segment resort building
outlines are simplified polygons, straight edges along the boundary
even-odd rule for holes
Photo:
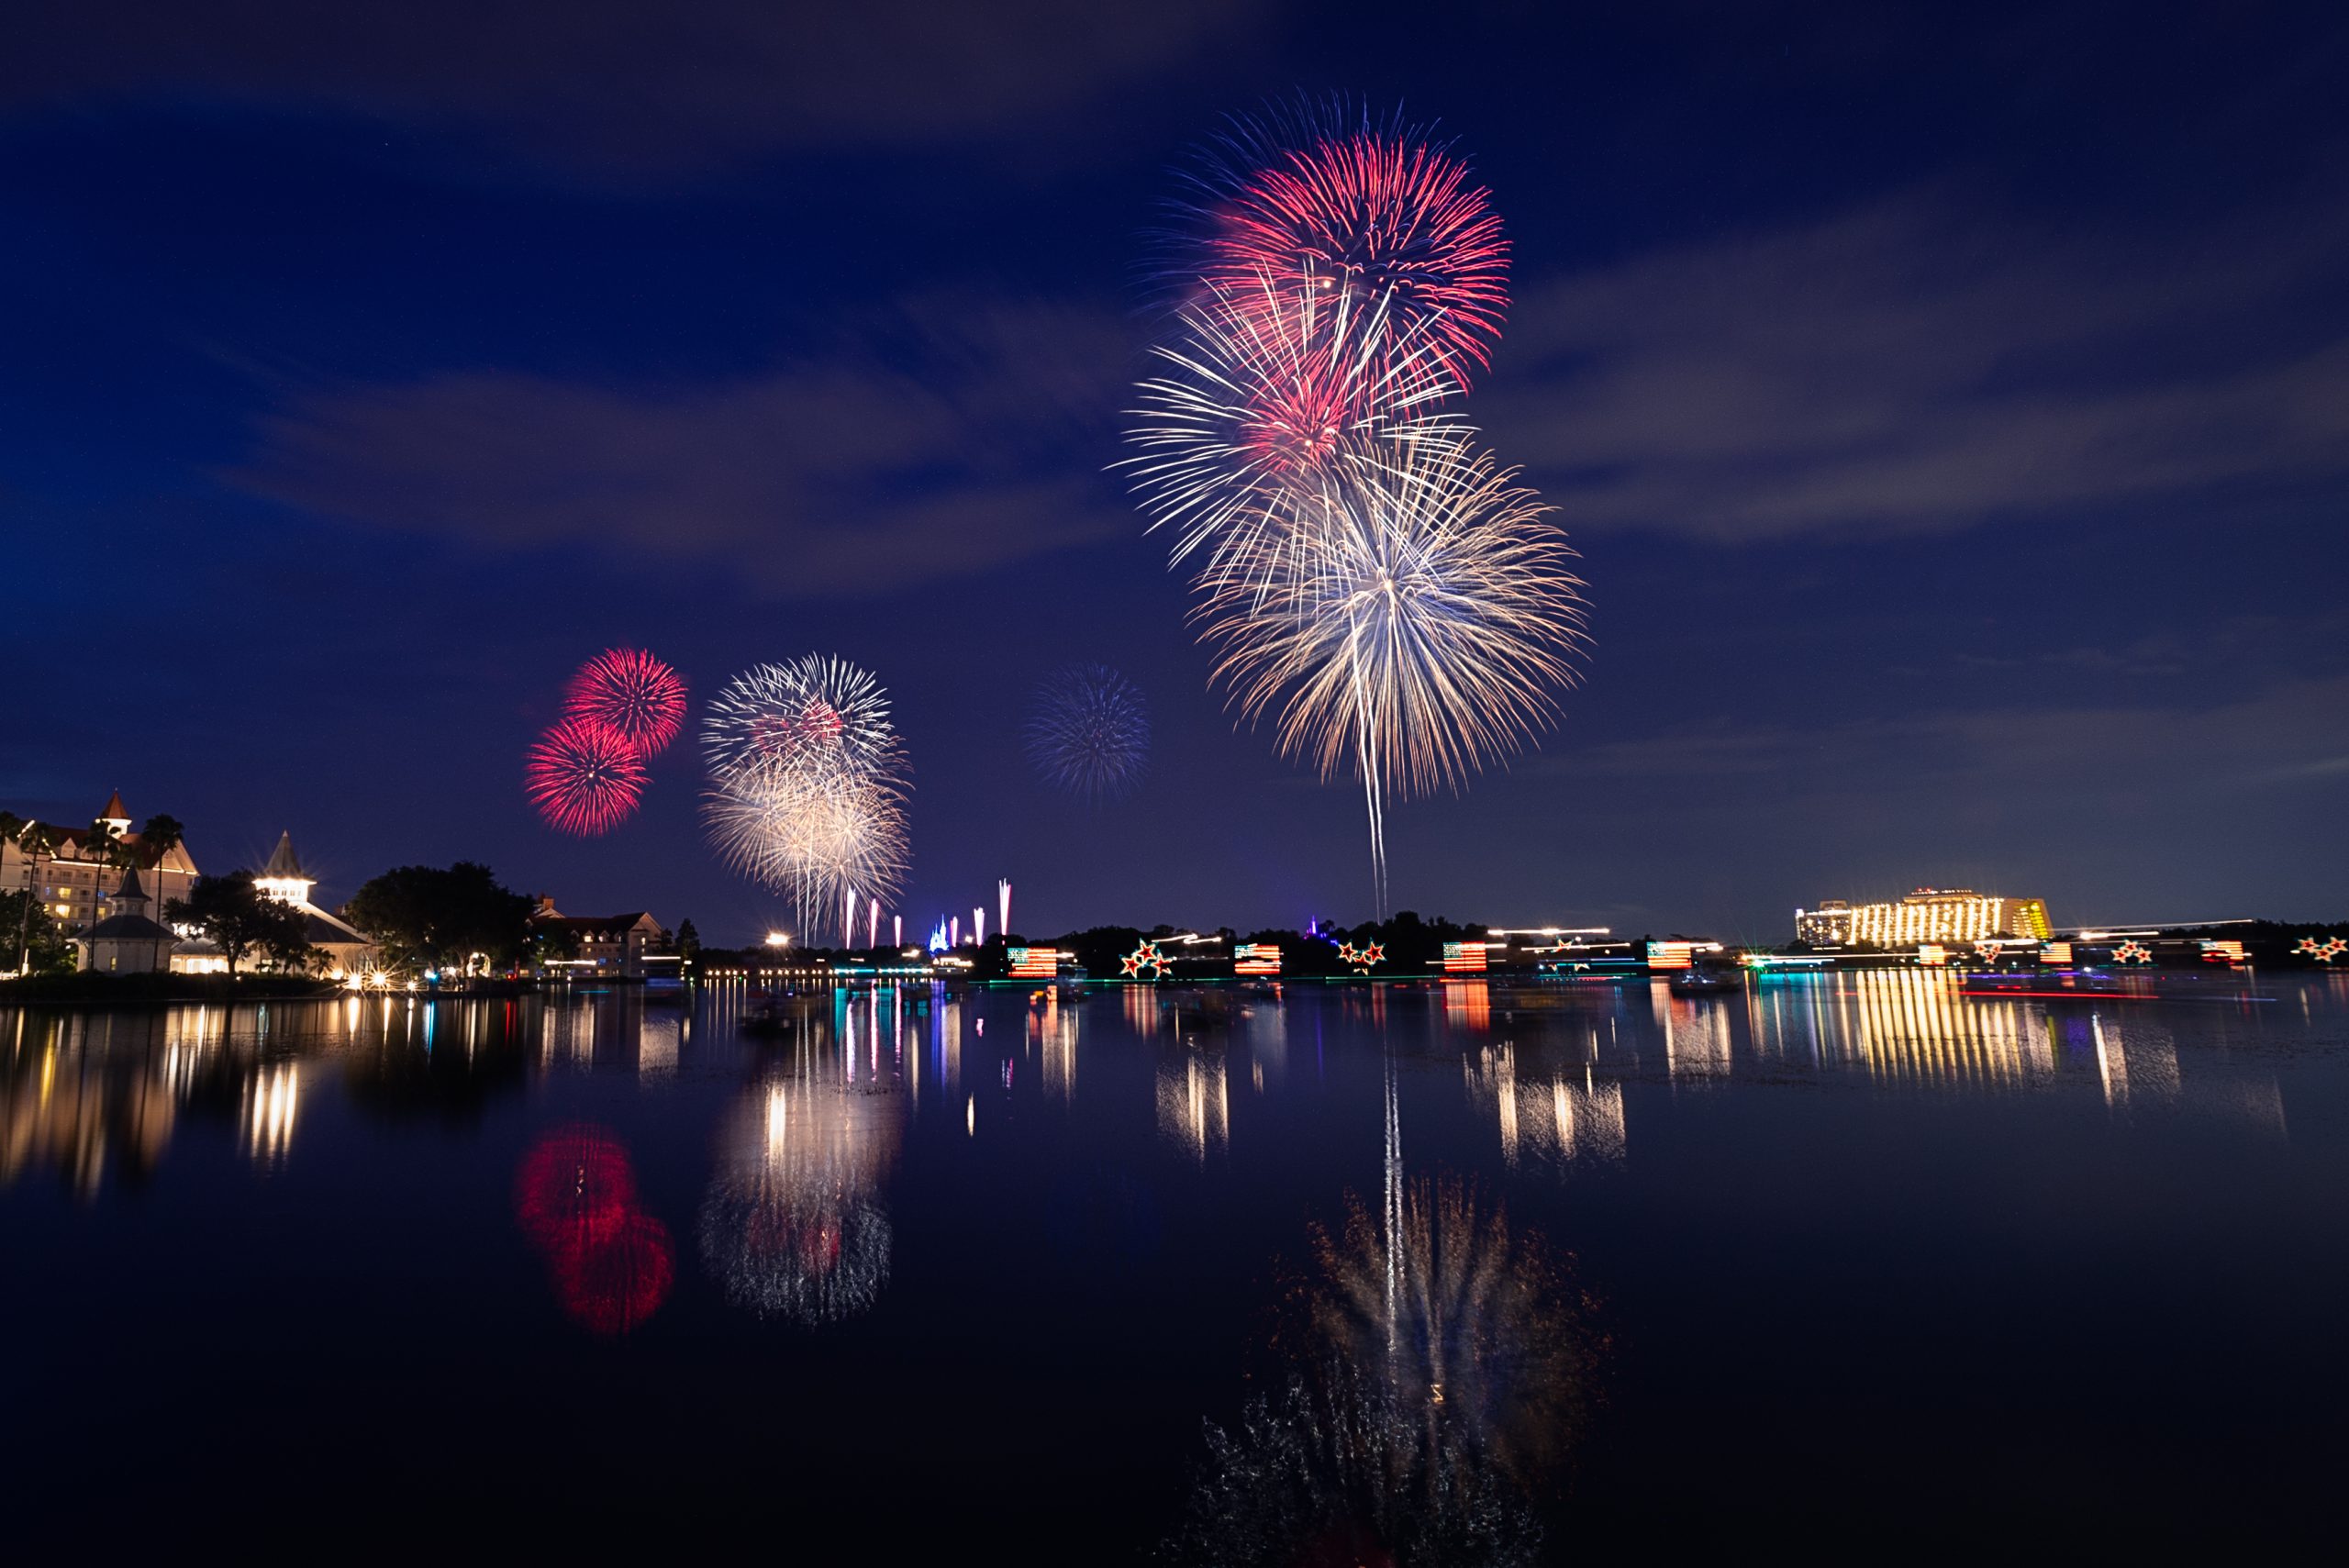
[[[0,840],[0,888],[12,893],[29,887],[69,935],[93,926],[117,913],[113,901],[126,865],[143,873],[140,883],[150,918],[169,900],[184,897],[199,873],[184,843],[161,851],[144,842],[116,791],[95,821],[75,827],[34,820],[17,840]]]
[[[648,956],[667,945],[667,933],[648,912],[635,912],[602,917],[568,917],[561,914],[551,896],[541,895],[529,922],[533,932],[555,938],[569,937],[575,951],[568,957],[544,961],[542,967],[556,973],[582,977],[645,978]]]
[[[1814,946],[1875,945],[1887,947],[2011,937],[2047,940],[2053,932],[2043,900],[1979,894],[1971,889],[1919,888],[1898,900],[1854,906],[1843,900],[1825,900],[1816,909],[1797,909],[1797,939]]]
[[[317,881],[304,871],[290,841],[290,832],[284,832],[264,867],[255,874],[254,888],[263,895],[297,908],[306,917],[309,945],[328,955],[329,973],[338,978],[363,971],[376,956],[377,945],[339,916],[314,904],[310,896]]]
[[[92,925],[73,939],[80,969],[119,974],[167,972],[173,968],[173,955],[181,940],[177,933],[147,915],[149,901],[135,865],[125,871],[118,886],[109,895],[107,905],[114,912]]]

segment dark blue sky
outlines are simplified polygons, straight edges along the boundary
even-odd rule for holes
[[[117,785],[134,813],[174,812],[207,870],[256,862],[288,828],[335,899],[390,863],[474,857],[577,913],[635,906],[741,939],[775,908],[703,851],[690,747],[663,758],[640,816],[585,845],[541,829],[519,794],[519,761],[579,660],[612,642],[652,647],[705,693],[746,663],[822,650],[868,664],[891,686],[914,764],[912,925],[1018,884],[1020,926],[1362,917],[1370,897],[1358,795],[1311,780],[1225,716],[1163,556],[1108,474],[1144,335],[1140,267],[1186,147],[1273,95],[1342,91],[1440,120],[1492,189],[1514,246],[1512,320],[1467,412],[1555,503],[1583,557],[1597,647],[1558,734],[1464,795],[1390,812],[1394,902],[1454,917],[1783,937],[1796,904],[1955,882],[2046,897],[2057,921],[2343,914],[2349,774],[2349,15],[2337,6],[1886,6],[1166,7],[857,5],[813,26],[765,3],[195,3],[52,7],[0,55],[0,495],[8,682],[0,803],[80,822]],[[1041,790],[1016,739],[1032,682],[1075,659],[1114,663],[1146,689],[1158,725],[1152,774],[1133,797],[1090,812]]]

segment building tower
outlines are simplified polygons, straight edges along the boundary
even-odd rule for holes
[[[306,874],[291,844],[289,831],[282,831],[280,840],[264,867],[254,878],[256,891],[280,902],[300,906],[308,905],[316,879]]]
[[[110,900],[116,912],[91,927],[77,939],[84,969],[112,973],[168,972],[171,953],[180,940],[175,932],[146,916],[147,896],[135,864],[127,870],[120,886]]]

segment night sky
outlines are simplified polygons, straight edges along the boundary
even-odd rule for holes
[[[1317,780],[1227,716],[1185,622],[1186,595],[1108,467],[1149,331],[1146,259],[1187,148],[1271,97],[1342,92],[1441,123],[1493,192],[1514,248],[1511,321],[1467,413],[1560,508],[1588,584],[1595,649],[1558,733],[1464,794],[1389,811],[1394,905],[1460,918],[1785,939],[1796,905],[1950,883],[2045,897],[2056,922],[2343,915],[2349,840],[2349,13],[2338,6],[1787,6],[1208,7],[861,3],[813,22],[766,0],[86,3],[15,16],[0,60],[0,514],[7,685],[0,805],[79,824],[117,786],[133,814],[174,813],[206,870],[257,865],[286,828],[334,902],[390,864],[473,858],[576,914],[641,907],[724,941],[761,931],[779,907],[704,851],[692,746],[662,758],[643,812],[605,840],[547,831],[521,796],[520,761],[579,661],[612,643],[652,648],[706,694],[743,665],[820,650],[870,665],[891,688],[915,773],[909,928],[985,901],[1007,873],[1031,934],[1108,921],[1297,925],[1370,913],[1359,792]],[[1075,659],[1117,665],[1146,690],[1157,727],[1150,777],[1130,798],[1090,810],[1039,786],[1017,738],[1033,683]]]

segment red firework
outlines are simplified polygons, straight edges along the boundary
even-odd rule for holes
[[[648,776],[640,754],[624,735],[592,720],[572,716],[558,722],[530,749],[526,761],[526,793],[547,823],[561,831],[584,837],[602,835],[623,820],[638,805]]]
[[[570,683],[566,708],[569,715],[598,723],[622,737],[643,757],[657,754],[674,740],[687,711],[687,694],[685,683],[672,668],[646,651],[618,647],[601,653],[584,664]]]
[[[1364,128],[1352,132],[1299,127],[1302,150],[1262,132],[1243,135],[1226,149],[1225,175],[1207,182],[1216,190],[1196,278],[1241,301],[1271,287],[1282,295],[1323,298],[1335,312],[1384,313],[1379,328],[1392,349],[1423,350],[1464,388],[1469,370],[1486,366],[1507,312],[1508,245],[1486,188],[1470,183],[1467,166],[1414,128]]]

